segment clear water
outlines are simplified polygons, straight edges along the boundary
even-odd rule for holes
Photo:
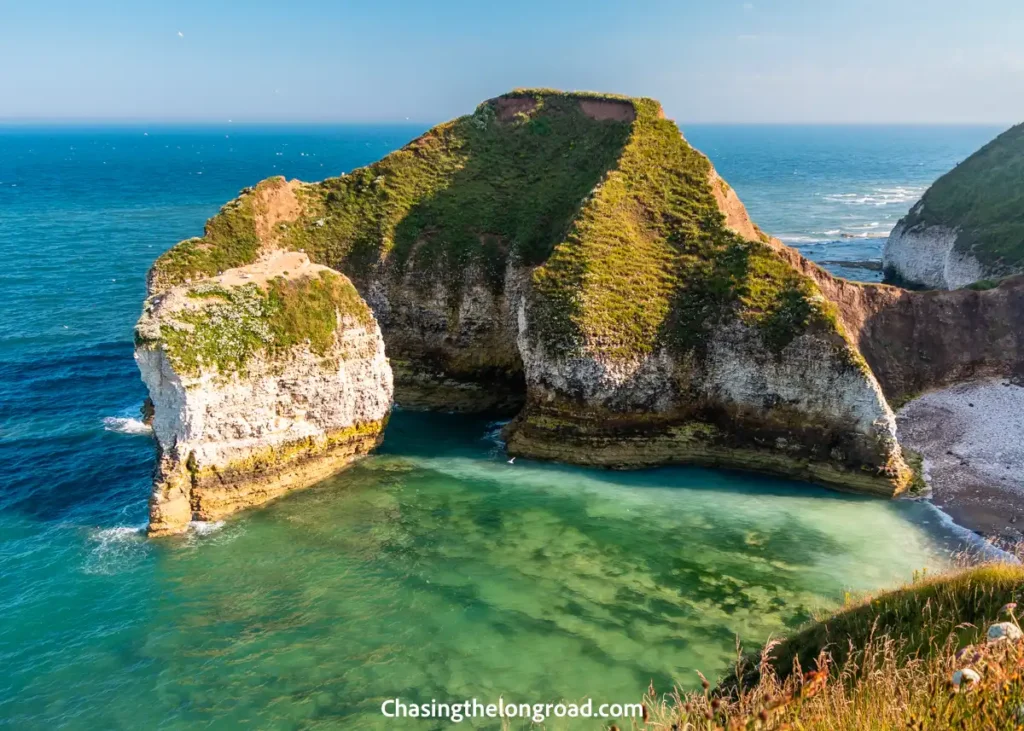
[[[0,669],[0,722],[17,728],[232,727],[246,720],[262,728],[388,727],[376,711],[383,697],[544,701],[561,699],[634,700],[651,679],[658,688],[694,684],[696,668],[714,676],[729,662],[737,634],[748,646],[842,600],[843,591],[876,588],[909,578],[915,569],[942,566],[959,537],[928,505],[852,498],[805,485],[708,470],[670,469],[621,474],[505,460],[487,420],[396,412],[382,452],[333,480],[179,541],[148,542],[142,537],[153,447],[134,417],[144,393],[131,357],[131,329],[143,298],[145,269],[167,245],[200,231],[204,220],[242,187],[273,173],[314,180],[373,160],[422,130],[409,127],[0,129]],[[768,171],[778,156],[780,177],[799,153],[789,130],[708,128],[687,133],[705,148],[768,230],[813,231],[821,226],[787,202],[800,185],[779,186]],[[874,162],[857,183],[857,158],[842,135],[805,164],[833,182],[819,189],[843,192],[877,184]],[[943,144],[922,143],[918,152],[938,168],[940,148],[962,158],[976,143],[967,132],[952,129]],[[895,168],[885,186],[911,185]],[[868,145],[867,161],[886,155]]]

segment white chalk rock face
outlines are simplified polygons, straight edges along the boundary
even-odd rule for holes
[[[172,289],[149,298],[136,329],[136,358],[153,405],[152,425],[160,456],[151,502],[150,535],[181,533],[192,520],[214,520],[324,479],[378,445],[393,401],[392,375],[377,322],[348,279],[328,268],[311,264],[303,253],[284,252],[210,279]]]
[[[956,246],[959,231],[947,227],[936,225],[918,225],[908,226],[905,221],[900,221],[890,235],[883,249],[883,268],[888,278],[932,289],[956,289],[985,278],[990,274],[970,253],[958,250]],[[911,213],[915,213],[924,203],[919,203]]]
[[[505,432],[510,454],[622,468],[671,463],[693,463],[774,473],[814,481],[842,489],[891,496],[905,489],[907,472],[896,436],[895,418],[876,379],[853,346],[836,329],[812,328],[795,338],[777,354],[769,350],[753,327],[734,321],[716,330],[703,356],[682,356],[663,347],[641,358],[623,360],[586,352],[567,358],[552,357],[532,331],[529,303],[523,300],[519,310],[519,340],[530,394],[526,408]]]

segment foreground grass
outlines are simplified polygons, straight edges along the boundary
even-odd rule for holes
[[[803,729],[807,731],[854,729],[1024,729],[1024,642],[1009,640],[986,642],[986,632],[993,623],[1004,621],[1017,628],[1016,603],[1024,594],[1024,567],[1008,564],[989,564],[919,579],[904,588],[862,600],[780,642],[769,642],[756,657],[739,662],[734,674],[713,691],[705,680],[703,692],[658,696],[651,688],[645,700],[650,719],[636,728],[687,730],[710,729]],[[954,673],[970,669],[979,679],[954,686]]]

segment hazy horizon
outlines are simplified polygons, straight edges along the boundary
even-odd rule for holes
[[[1014,0],[977,0],[967,10],[956,0],[851,0],[841,5],[800,0],[729,0],[715,4],[661,0],[633,3],[523,0],[515,4],[489,5],[453,0],[427,5],[396,0],[340,5],[322,0],[296,0],[286,6],[264,0],[216,5],[190,0],[164,7],[104,0],[86,6],[66,0],[52,0],[46,6],[2,1],[4,22],[0,37],[7,58],[17,60],[17,72],[0,76],[0,119],[5,123],[252,123],[256,124],[433,123],[468,113],[480,102],[519,86],[593,90],[659,98],[668,116],[685,124],[940,124],[1003,126],[1024,120],[1024,51],[1016,35],[1024,23],[1024,7]]]

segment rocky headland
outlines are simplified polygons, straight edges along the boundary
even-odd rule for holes
[[[1004,277],[1024,273],[1024,197],[1019,184],[1024,176],[1024,125],[1018,125],[1000,135],[936,181],[891,232],[883,252],[883,266],[887,281],[920,288],[955,289],[981,282],[988,285]]]
[[[362,335],[333,341],[339,359],[379,327],[394,373],[394,399],[404,407],[513,414],[504,436],[513,455],[622,468],[686,462],[766,472],[882,496],[901,494],[912,481],[890,404],[965,378],[1007,376],[1019,365],[1020,331],[1008,317],[1024,307],[1024,288],[1012,280],[987,291],[927,293],[842,281],[757,229],[734,192],[653,100],[545,90],[519,90],[481,104],[474,113],[438,126],[375,164],[315,184],[272,178],[244,191],[208,223],[204,237],[184,241],[159,258],[149,275],[150,296],[139,333],[155,332],[148,322],[173,315],[176,301],[201,302],[192,292],[228,277],[241,288],[236,273],[273,257],[303,256],[352,280],[344,303],[362,314],[339,318]],[[213,384],[220,367],[197,373],[166,337],[143,336],[139,356],[154,402],[162,457],[153,506],[156,525],[183,465],[192,480],[191,517],[203,517],[199,462],[189,473],[187,440],[159,422],[187,423],[182,402],[159,396],[160,372]],[[373,356],[351,355],[367,376],[340,378],[375,404],[373,409],[323,422],[324,435],[345,424],[376,425],[353,453],[374,444],[390,398],[382,350]],[[295,368],[270,401],[281,403],[298,391],[331,401],[318,368],[310,368],[304,336],[286,336],[295,349],[270,348]],[[250,420],[242,400],[216,417],[227,431]],[[236,388],[255,389],[263,371],[233,369]],[[211,467],[231,462],[213,447],[199,453]],[[256,472],[242,468],[233,484],[248,486]],[[180,338],[186,352],[199,353],[194,339]],[[278,480],[270,470],[256,480],[265,486]],[[320,461],[307,451],[303,465]],[[336,469],[325,459],[321,474]]]

